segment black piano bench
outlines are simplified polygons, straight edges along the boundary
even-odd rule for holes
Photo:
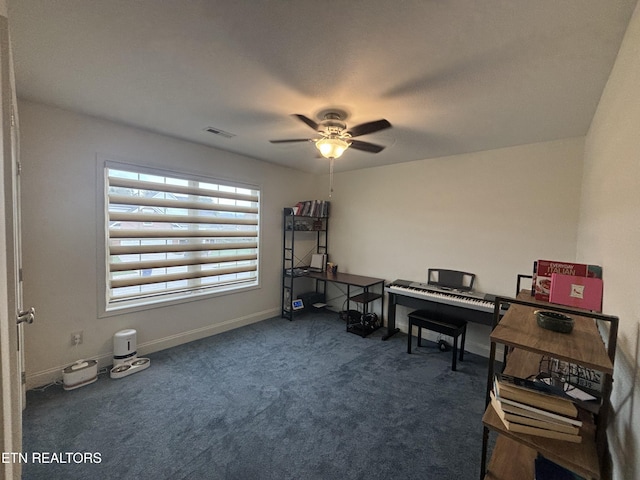
[[[451,316],[441,317],[436,319],[434,313],[421,310],[412,311],[408,316],[409,322],[408,348],[407,353],[411,354],[412,337],[411,333],[414,326],[418,327],[418,347],[421,347],[421,329],[424,328],[439,333],[453,337],[453,347],[452,370],[456,371],[456,360],[458,348],[458,337],[462,335],[460,347],[459,360],[463,362],[463,357],[466,333],[467,321],[463,319]]]

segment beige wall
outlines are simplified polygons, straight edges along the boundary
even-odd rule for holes
[[[281,258],[281,213],[283,208],[309,196],[314,187],[313,176],[240,156],[33,103],[22,101],[19,105],[21,126],[23,246],[25,303],[38,309],[38,321],[29,327],[26,339],[28,387],[41,385],[61,376],[61,368],[80,358],[99,358],[102,365],[111,363],[113,333],[124,328],[137,328],[139,352],[146,353],[273,316],[279,313]],[[98,253],[99,229],[97,211],[97,154],[169,169],[177,169],[257,184],[262,186],[261,247],[261,288],[247,292],[223,296],[129,314],[98,318]],[[71,345],[71,332],[84,331],[84,342],[77,349]]]
[[[605,289],[603,302],[605,312],[618,315],[620,319],[612,401],[616,413],[609,432],[609,441],[614,462],[614,479],[640,478],[640,331],[640,190],[640,13],[637,7],[629,25],[616,62],[602,97],[585,143],[584,176],[577,249],[578,259],[593,261],[602,265]]]
[[[99,358],[104,365],[110,361],[112,334],[123,328],[137,328],[140,353],[149,352],[272,316],[278,312],[280,294],[281,208],[303,199],[328,196],[328,178],[319,178],[208,148],[25,101],[19,103],[21,117],[25,302],[38,308],[38,321],[27,333],[27,379],[30,387],[57,378],[62,367],[79,358]],[[330,225],[329,254],[343,271],[390,279],[401,278],[424,281],[428,267],[453,268],[476,272],[478,290],[513,296],[517,273],[528,273],[535,258],[574,259],[579,204],[583,138],[565,140],[336,174]],[[179,166],[195,173],[220,174],[229,178],[263,185],[262,250],[262,288],[257,291],[98,319],[98,248],[96,154],[167,168]],[[488,329],[472,324],[468,349],[486,355]],[[84,343],[76,349],[70,345],[71,332],[84,330]],[[336,310],[343,307],[339,292],[329,292]],[[407,320],[400,306],[398,322],[403,328]]]
[[[583,137],[564,140],[414,162],[343,173],[336,176],[332,209],[329,254],[342,271],[375,276],[392,280],[397,278],[425,282],[428,268],[450,268],[476,273],[477,291],[510,296],[515,294],[517,273],[531,273],[533,261],[542,258],[574,261],[582,170]],[[488,354],[488,329],[472,323],[468,349],[481,354]],[[401,329],[406,332],[406,310],[399,306],[397,319]]]

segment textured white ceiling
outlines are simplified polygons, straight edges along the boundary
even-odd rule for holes
[[[312,143],[270,144],[269,139],[304,138],[315,132],[290,115],[296,113],[312,117],[333,106],[347,110],[349,126],[386,117],[393,128],[358,138],[388,147],[377,155],[349,149],[336,163],[336,171],[348,170],[576,136],[585,136],[637,0],[311,0],[221,0],[215,1],[106,0],[8,0],[18,96],[308,171],[327,172],[327,160],[317,158]],[[208,125],[237,135],[226,140],[203,131]]]

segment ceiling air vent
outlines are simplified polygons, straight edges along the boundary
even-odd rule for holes
[[[227,138],[231,138],[236,136],[237,135],[222,130],[214,127],[205,127],[204,131],[221,136]]]

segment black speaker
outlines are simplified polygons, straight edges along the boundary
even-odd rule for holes
[[[373,313],[367,313],[362,316],[362,319],[361,323],[366,327],[372,329],[378,328],[379,326],[379,322],[377,314]]]
[[[356,310],[350,310],[346,311],[343,311],[339,312],[340,319],[344,321],[348,321],[351,324],[356,323],[360,323],[362,314],[358,311]]]
[[[317,303],[325,303],[325,298],[324,294],[317,292],[306,292],[308,293],[298,294],[298,298],[303,300],[304,305],[306,309],[310,309],[311,306]]]

